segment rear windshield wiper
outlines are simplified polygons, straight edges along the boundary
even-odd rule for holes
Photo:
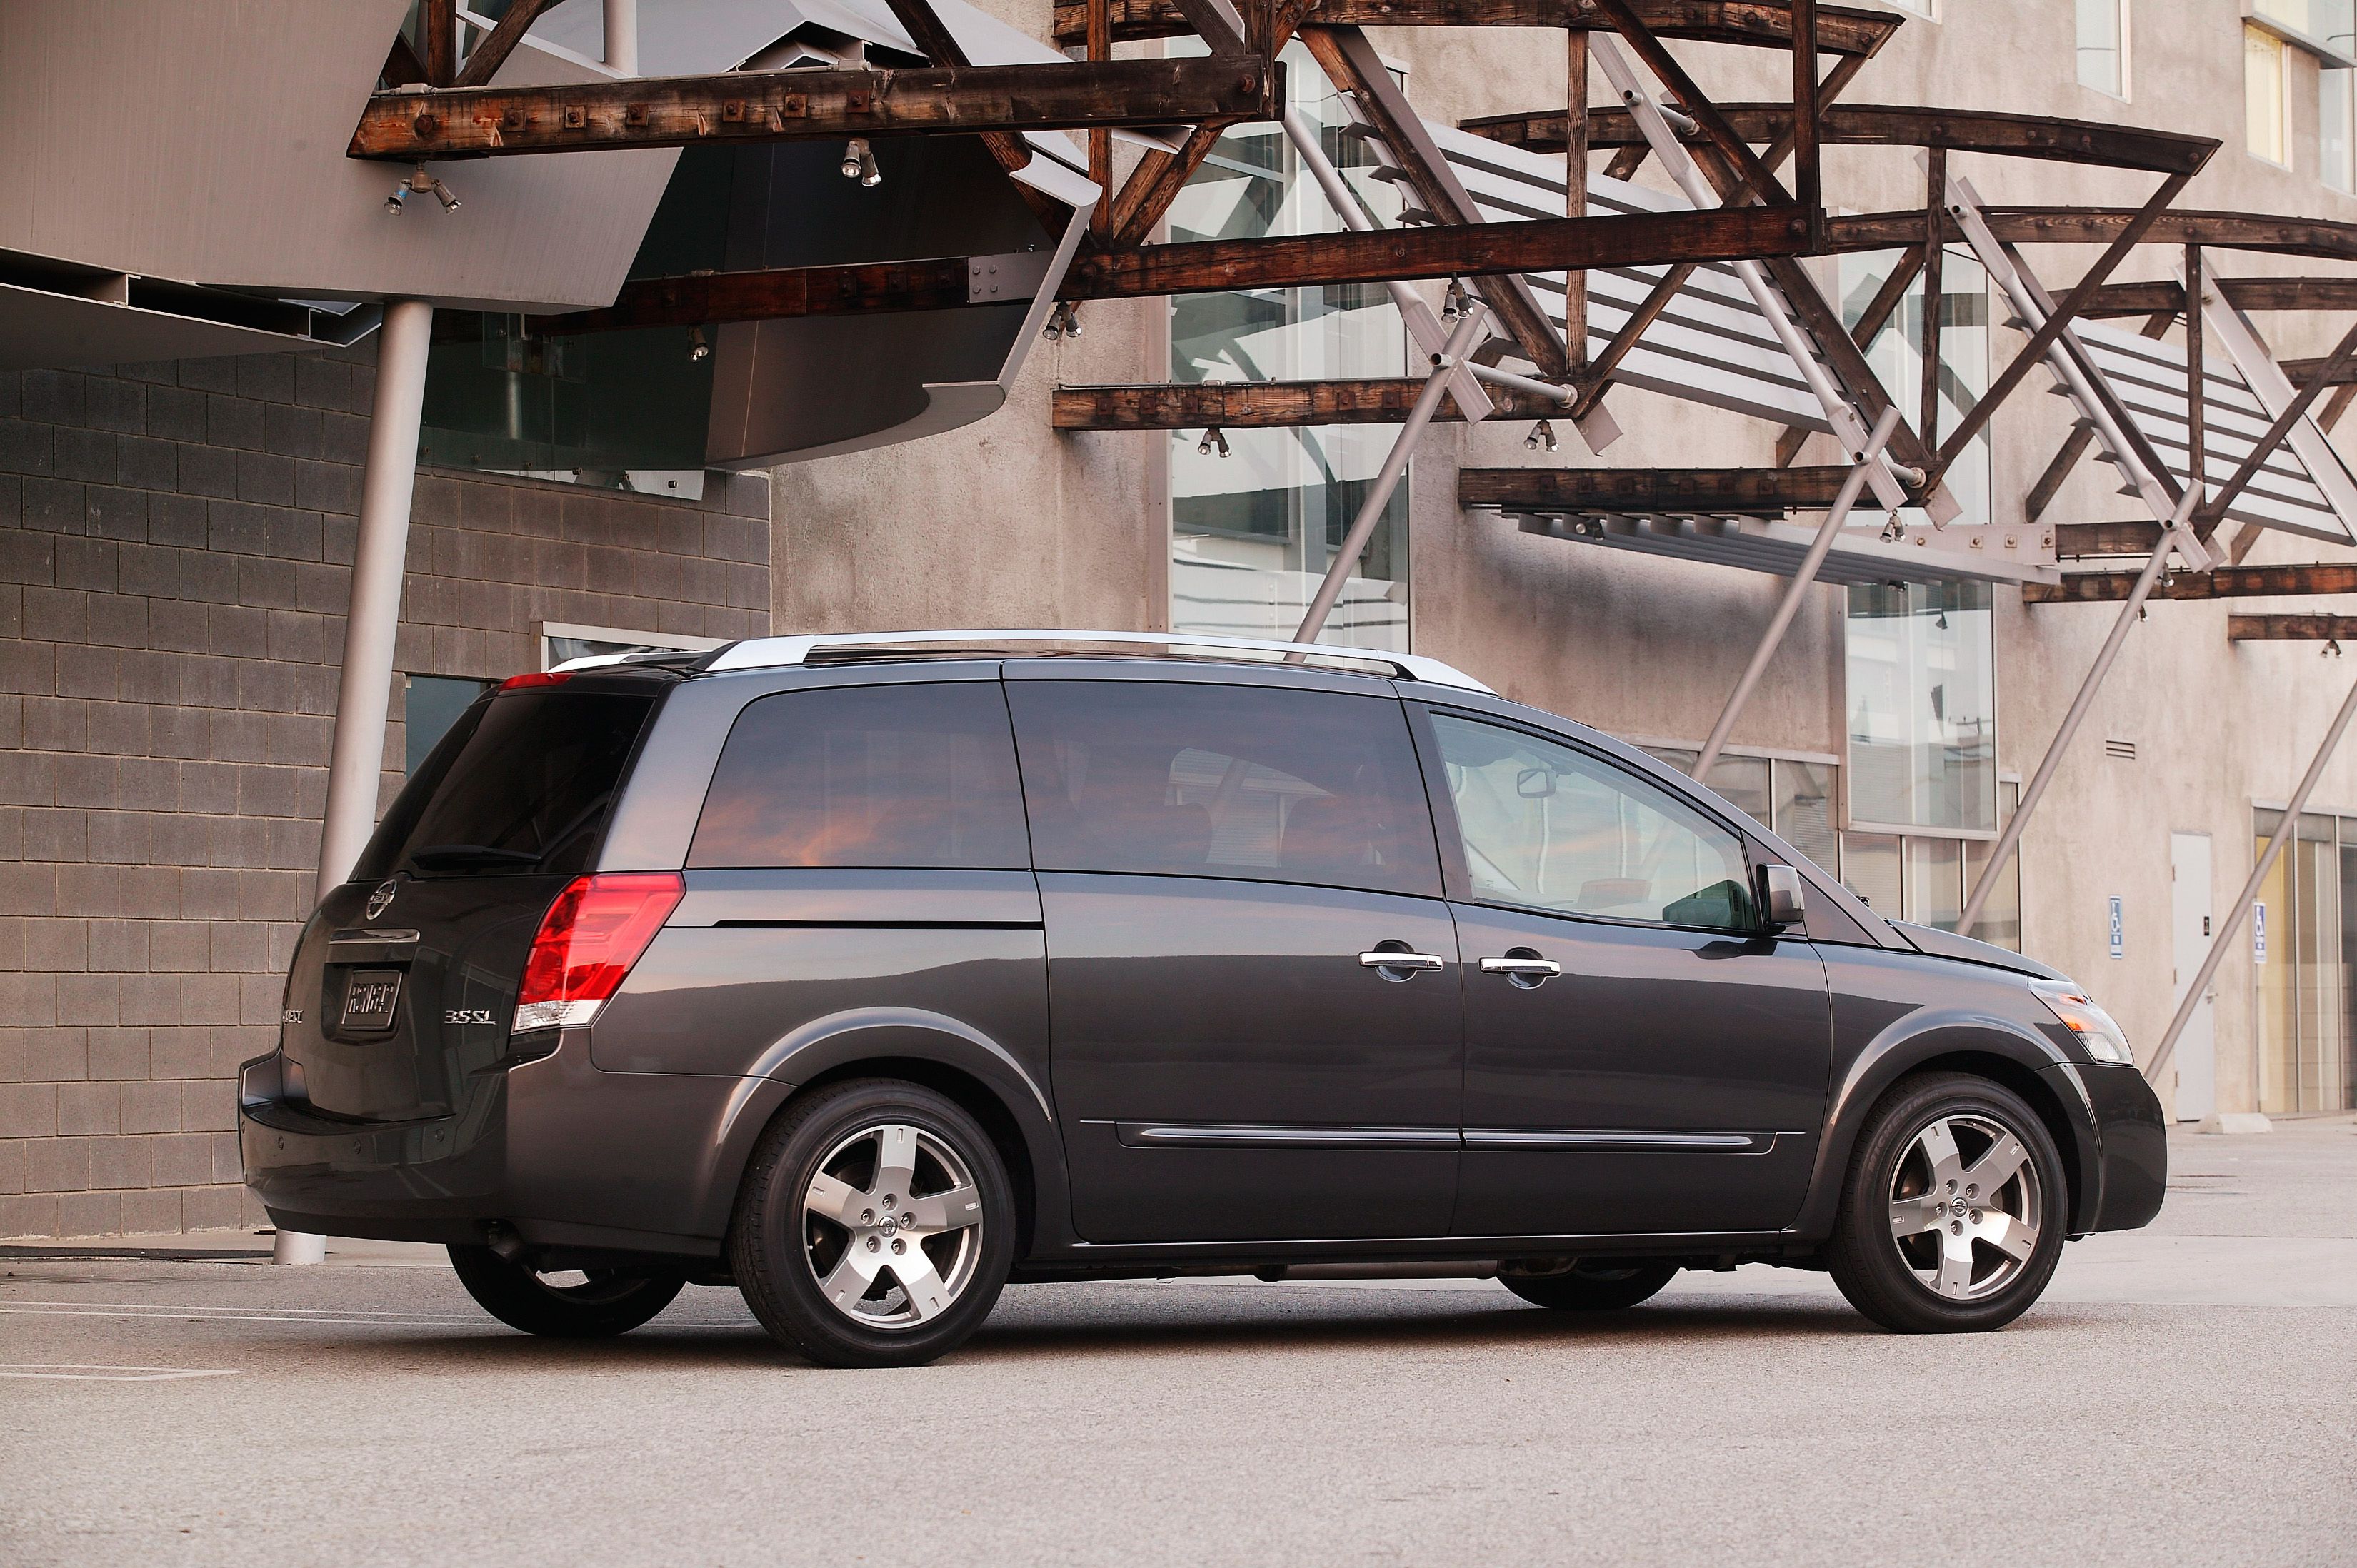
[[[511,850],[479,844],[438,844],[410,851],[408,858],[414,863],[427,869],[457,869],[470,867],[536,865],[544,859],[540,854]]]

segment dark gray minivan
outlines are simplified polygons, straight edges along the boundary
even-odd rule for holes
[[[1904,1331],[1995,1328],[2039,1297],[2068,1237],[2146,1224],[2161,1203],[2167,1155],[2160,1110],[2113,1020],[2062,975],[1996,947],[1884,919],[1728,803],[1627,746],[1411,655],[1116,634],[974,632],[758,639],[704,655],[611,658],[511,680],[471,706],[399,795],[353,874],[310,918],[289,972],[279,1048],[242,1069],[241,1132],[247,1178],[283,1228],[445,1243],[468,1290],[505,1323],[548,1336],[612,1335],[650,1320],[687,1283],[734,1284],[780,1341],[829,1365],[921,1363],[957,1345],[1015,1282],[1226,1273],[1276,1279],[1459,1273],[1559,1310],[1629,1307],[1685,1269],[1761,1262],[1825,1270],[1875,1322]]]

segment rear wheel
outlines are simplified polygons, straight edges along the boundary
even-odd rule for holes
[[[587,1338],[618,1336],[645,1324],[666,1308],[684,1286],[684,1273],[594,1270],[545,1274],[503,1258],[485,1245],[452,1245],[447,1249],[454,1269],[469,1294],[492,1316],[518,1330],[551,1337]]]
[[[1501,1283],[1526,1301],[1553,1310],[1594,1312],[1624,1309],[1645,1301],[1665,1287],[1679,1271],[1677,1265],[1640,1262],[1614,1263],[1598,1261],[1578,1262],[1566,1273],[1540,1275],[1500,1274]]]
[[[2061,1155],[2043,1122],[2021,1098],[1996,1082],[1963,1074],[1932,1074],[1901,1081],[1872,1112],[1853,1155],[1826,1266],[1846,1296],[1860,1312],[1887,1328],[1903,1332],[1976,1331],[1998,1328],[2019,1316],[2041,1295],[2059,1260],[2067,1228],[2067,1189]]]
[[[997,1150],[974,1119],[949,1098],[914,1083],[865,1079],[833,1086],[790,1108],[764,1134],[744,1178],[728,1242],[734,1274],[752,1311],[779,1340],[820,1365],[847,1367],[909,1366],[931,1361],[962,1343],[989,1314],[1012,1264],[1014,1243],[1012,1189]]]

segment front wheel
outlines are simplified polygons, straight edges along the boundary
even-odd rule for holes
[[[518,1330],[550,1337],[584,1338],[614,1337],[641,1326],[663,1311],[684,1287],[683,1273],[588,1270],[579,1276],[543,1274],[503,1258],[485,1245],[452,1245],[447,1249],[454,1270],[469,1294],[492,1316]]]
[[[1945,1072],[1903,1080],[1871,1112],[1851,1162],[1825,1265],[1845,1295],[1865,1316],[1900,1332],[1980,1331],[2002,1327],[2040,1296],[2059,1261],[2068,1225],[2066,1180],[2060,1152],[2043,1122],[2019,1096],[1991,1080]]]
[[[1015,1228],[1012,1187],[997,1150],[975,1120],[948,1097],[909,1081],[865,1079],[832,1086],[792,1106],[765,1133],[744,1177],[727,1245],[735,1276],[752,1311],[778,1339],[819,1365],[841,1367],[912,1366],[932,1360],[960,1344],[987,1316],[1012,1266]]]
[[[1500,1274],[1501,1283],[1524,1300],[1553,1310],[1590,1312],[1626,1309],[1647,1300],[1665,1287],[1680,1270],[1674,1264],[1634,1262],[1621,1265],[1599,1261],[1579,1262],[1564,1273],[1539,1275]]]

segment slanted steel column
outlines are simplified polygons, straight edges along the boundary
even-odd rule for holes
[[[2278,826],[2218,929],[2212,946],[2177,1012],[2144,1070],[2147,1079],[2155,1081],[2170,1058],[2178,1040],[2199,1004],[2264,881],[2287,843],[2309,797],[2357,711],[2357,682],[2352,684],[2309,766],[2286,807]]]
[[[1343,541],[1335,554],[1292,640],[1303,644],[1315,643],[1352,569],[1363,553],[1416,445],[1432,421],[1459,359],[1483,328],[1488,310],[1482,302],[1473,299],[1467,304],[1456,328],[1440,352],[1432,357],[1433,369]]]
[[[433,306],[421,301],[403,300],[386,304],[363,482],[315,897],[322,899],[347,878],[375,825],[431,330]],[[274,1262],[317,1263],[324,1258],[324,1239],[282,1230],[274,1248]]]
[[[1887,408],[1869,435],[1864,454],[1846,478],[1811,545],[1697,759],[1692,777],[1705,784],[1742,711],[1789,628],[1832,546],[1863,491],[1871,470],[1900,421],[1900,410],[1895,403]]]
[[[2188,486],[2124,604],[2120,613],[2048,749],[1993,848],[1983,875],[1973,889],[1956,929],[1969,935],[2052,776],[2166,564],[2170,551],[2190,542],[2185,524],[2202,493],[2200,485]]]
[[[636,76],[639,72],[638,0],[604,0],[603,8],[604,64],[623,76]]]

